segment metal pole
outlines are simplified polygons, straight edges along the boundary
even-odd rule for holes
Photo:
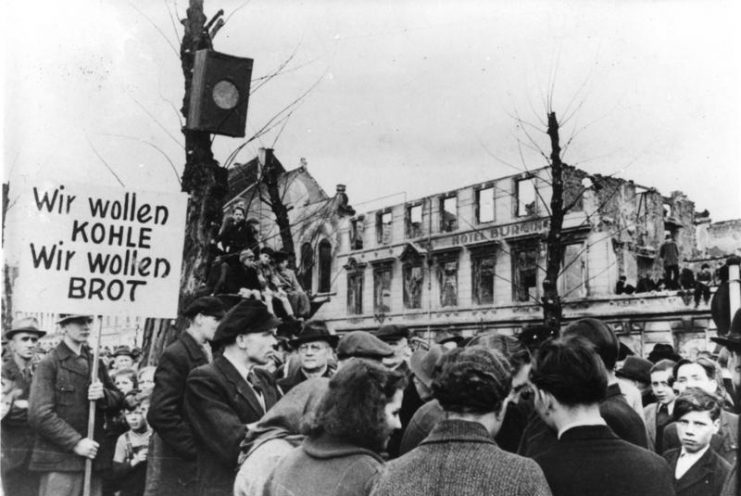
[[[99,357],[100,339],[102,331],[102,317],[99,315],[97,330],[93,338],[93,362],[91,372],[91,384],[98,380]],[[90,496],[91,491],[92,466],[93,460],[86,458],[85,463],[83,496]],[[89,402],[89,407],[87,433],[87,438],[92,439],[94,438],[96,403],[95,399]]]

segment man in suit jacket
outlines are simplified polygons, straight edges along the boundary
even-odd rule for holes
[[[98,451],[104,436],[104,412],[115,413],[121,409],[123,396],[111,380],[104,365],[99,364],[97,380],[91,382],[91,371],[93,367],[93,351],[86,346],[93,318],[85,315],[63,314],[58,322],[64,334],[63,341],[39,363],[33,378],[29,401],[29,422],[37,434],[29,469],[41,472],[39,496],[81,496],[83,489],[84,472],[86,459],[93,459],[93,475],[91,481],[91,495],[100,496],[102,489],[99,472],[110,467],[111,459]],[[91,401],[97,402],[93,439],[87,437],[88,417]]]
[[[718,398],[698,388],[689,388],[676,399],[674,414],[682,447],[667,451],[663,455],[674,472],[677,496],[716,496],[720,495],[723,484],[732,467],[710,447],[711,436],[718,430],[721,407]]]
[[[2,486],[5,494],[17,496],[38,496],[38,474],[28,470],[34,439],[34,434],[28,422],[28,400],[32,378],[38,360],[34,353],[38,340],[47,333],[40,329],[35,318],[24,318],[14,322],[4,336],[9,344],[9,351],[2,362],[3,401],[7,403],[7,410],[3,410],[1,434],[2,478]]]
[[[663,432],[665,427],[672,422],[672,417],[674,409],[674,402],[676,395],[672,387],[674,382],[673,369],[675,362],[667,359],[663,359],[654,364],[650,371],[651,387],[654,395],[657,399],[657,402],[647,405],[644,409],[644,417],[651,445],[654,451],[660,454],[664,452],[663,445]]]
[[[224,304],[217,297],[202,297],[197,299],[184,310],[183,315],[188,321],[188,328],[179,334],[178,339],[164,350],[154,376],[155,383],[146,420],[154,430],[147,462],[146,496],[196,496],[197,490],[196,445],[183,408],[184,391],[187,377],[192,370],[211,361],[209,341],[213,339],[218,324],[225,314]]]
[[[257,422],[279,398],[278,390],[272,375],[257,367],[268,363],[273,346],[277,343],[274,333],[280,321],[273,316],[262,303],[252,300],[244,300],[231,309],[217,327],[213,342],[223,347],[223,354],[212,363],[193,370],[187,379],[185,395],[185,410],[195,438],[200,496],[232,496],[241,442],[245,437],[248,424]]]
[[[531,382],[534,386],[536,411],[543,421],[557,431],[557,442],[534,458],[543,470],[554,496],[580,495],[585,496],[627,496],[638,495],[669,496],[674,494],[673,479],[667,462],[656,454],[618,438],[606,424],[600,413],[599,402],[607,389],[607,374],[603,362],[583,340],[573,338],[546,343],[540,349],[531,374]]]
[[[476,496],[486,494],[503,494],[541,496],[550,496],[550,490],[541,470],[532,460],[504,451],[492,440],[502,425],[512,382],[512,374],[506,359],[498,352],[476,347],[455,349],[443,357],[438,373],[432,383],[433,393],[445,412],[445,416],[434,428],[428,437],[415,449],[388,464],[373,492],[373,496],[434,496],[441,495]]]

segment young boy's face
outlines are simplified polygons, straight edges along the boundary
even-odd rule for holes
[[[672,381],[672,369],[667,369],[669,370],[655,371],[650,374],[652,391],[660,404],[667,404],[674,400],[675,396],[674,392],[670,384]]]
[[[130,377],[124,376],[119,376],[115,378],[114,385],[124,394],[126,394],[134,389],[134,384]]]
[[[712,420],[709,411],[692,411],[681,417],[677,422],[677,430],[680,441],[687,452],[694,453],[703,449],[709,444],[713,435],[718,432],[720,423],[719,419]]]
[[[136,409],[125,412],[125,416],[127,423],[129,427],[132,431],[140,432],[146,429],[146,423],[144,413],[141,408],[142,407],[137,407]]]

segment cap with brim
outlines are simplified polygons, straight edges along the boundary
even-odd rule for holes
[[[389,324],[381,327],[376,331],[375,336],[381,340],[385,342],[392,342],[404,338],[409,339],[409,332],[407,328],[402,326],[393,324]]]
[[[712,341],[726,347],[731,351],[737,352],[741,352],[741,309],[736,311],[728,333],[724,336],[711,338]]]
[[[132,351],[129,347],[124,345],[125,346],[120,346],[116,347],[112,355],[113,357],[122,356],[127,356],[133,359],[135,359],[134,354]]]
[[[370,333],[365,331],[354,331],[342,336],[339,341],[336,352],[339,359],[353,358],[351,357],[379,360],[392,356],[394,352],[393,348]]]
[[[22,332],[35,334],[39,337],[45,336],[46,331],[39,329],[37,319],[33,317],[25,317],[16,320],[12,323],[11,328],[4,333],[3,337],[6,339],[11,339],[14,335]]]
[[[653,363],[648,360],[635,356],[628,356],[623,364],[623,366],[615,372],[616,376],[625,378],[641,382],[650,383],[650,370],[653,365]]]
[[[220,322],[216,330],[212,341],[216,343],[234,338],[238,335],[263,332],[275,329],[280,325],[281,321],[268,311],[265,305],[255,300],[244,300],[233,307]]]
[[[673,346],[663,343],[657,343],[647,357],[648,360],[654,364],[660,361],[665,359],[673,361],[679,361],[681,358],[674,350]]]
[[[276,262],[280,262],[288,259],[289,257],[288,253],[282,250],[279,250],[274,252],[273,257],[275,258]]]
[[[223,318],[226,312],[225,303],[220,297],[214,296],[203,296],[192,301],[183,311],[184,316],[191,319],[200,314],[206,316],[211,316],[219,319]]]
[[[436,366],[443,354],[441,346],[432,346],[429,350],[419,349],[415,350],[410,359],[409,367],[414,374],[426,387],[430,388],[433,378],[434,371]]]
[[[63,325],[71,321],[78,320],[85,320],[89,323],[93,321],[93,317],[89,315],[77,314],[60,314],[60,318],[57,322],[58,325]]]
[[[324,341],[328,343],[332,348],[336,347],[339,340],[339,336],[332,334],[329,330],[324,322],[318,321],[309,321],[304,324],[302,331],[295,338],[291,340],[290,345],[294,348],[296,348],[302,344],[311,342]]]

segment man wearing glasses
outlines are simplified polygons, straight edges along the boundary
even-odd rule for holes
[[[5,494],[21,496],[29,495],[38,496],[38,474],[28,470],[34,439],[34,434],[28,423],[28,400],[32,378],[35,368],[35,350],[40,337],[47,333],[39,328],[36,319],[31,317],[15,321],[3,337],[8,341],[10,353],[5,356],[2,365],[3,395],[2,426],[2,485]]]
[[[179,335],[178,339],[164,350],[154,377],[155,384],[152,394],[147,420],[155,432],[152,436],[152,448],[148,457],[146,492],[147,496],[168,495],[188,496],[197,494],[196,457],[196,448],[192,433],[183,411],[183,397],[187,377],[191,370],[212,361],[209,341],[213,340],[218,325],[225,314],[224,304],[217,297],[200,297],[182,312],[188,323],[187,329]]]
[[[278,382],[284,394],[300,383],[310,378],[317,377],[331,377],[336,368],[330,363],[334,350],[340,337],[331,333],[323,321],[314,320],[306,322],[297,337],[290,342],[292,348],[298,350],[299,367],[290,372],[288,376]]]

